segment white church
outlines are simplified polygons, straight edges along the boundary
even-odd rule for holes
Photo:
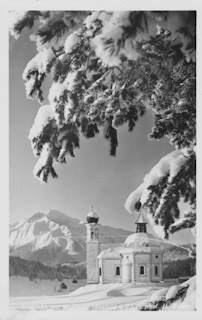
[[[162,280],[163,250],[158,239],[151,234],[147,233],[146,225],[147,221],[144,216],[143,209],[140,209],[138,217],[135,222],[136,226],[136,233],[129,235],[124,243],[101,243],[99,240],[99,226],[98,222],[99,218],[97,214],[92,210],[86,217],[87,221],[86,225],[87,229],[87,239],[86,243],[87,261],[87,284],[122,282],[124,283],[137,282],[158,282]]]

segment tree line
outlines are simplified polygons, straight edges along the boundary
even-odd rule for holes
[[[43,264],[38,261],[30,261],[20,258],[21,257],[10,256],[9,259],[9,276],[22,276],[27,277],[31,280],[38,279],[42,280],[45,279],[55,280],[56,279],[59,281],[63,281],[63,279],[71,278],[84,279],[86,278],[86,268],[85,264],[63,265],[58,265],[54,267],[50,267]]]
[[[192,258],[186,258],[188,259],[181,260],[179,259],[175,261],[170,261],[164,264],[163,269],[163,279],[169,279],[181,277],[191,277],[195,275],[196,273],[196,260]]]

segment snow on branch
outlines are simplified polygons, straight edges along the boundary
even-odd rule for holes
[[[38,53],[33,59],[29,61],[24,71],[22,76],[24,80],[27,80],[31,71],[37,70],[39,74],[40,73],[45,73],[47,72],[47,68],[51,60],[55,58],[54,52],[53,52],[52,48],[47,49],[43,48],[43,50]]]
[[[77,75],[77,71],[68,73],[67,77],[66,78],[62,83],[58,82],[54,82],[49,90],[49,94],[48,98],[50,102],[50,103],[54,105],[56,102],[60,100],[60,98],[64,93],[64,91],[73,91],[75,84],[75,79]]]
[[[152,227],[153,230],[157,236],[161,239],[165,240],[165,235],[164,226],[163,226],[159,224],[155,224],[154,220],[151,214],[149,213],[147,213],[147,217],[149,222]]]
[[[48,160],[48,158],[50,154],[50,148],[48,143],[45,143],[43,147],[43,149],[39,158],[35,166],[33,171],[35,178],[38,178],[41,182],[42,184],[44,181],[44,173],[43,169],[46,165]]]
[[[170,227],[169,229],[170,233],[174,233],[175,232],[183,229],[192,228],[193,233],[193,235],[195,231],[196,219],[196,211],[194,210],[192,211],[191,211],[184,213],[184,217],[175,221]]]
[[[139,199],[141,203],[143,206],[146,202],[151,192],[149,189],[150,186],[157,185],[162,177],[166,176],[169,172],[169,182],[171,182],[173,178],[177,175],[181,168],[185,163],[187,161],[187,157],[184,156],[183,150],[175,150],[164,157],[158,162],[144,178],[144,182],[132,193],[129,196],[126,201],[125,206],[126,210],[130,213],[134,210],[134,206]]]
[[[28,137],[31,141],[35,138],[40,135],[43,129],[48,123],[50,120],[54,118],[54,108],[50,105],[44,105],[39,108],[38,112],[34,121],[34,123],[31,129]]]
[[[11,35],[15,37],[15,39],[19,38],[20,35],[17,31],[16,33],[15,26],[16,24],[25,17],[27,12],[25,11],[11,11],[9,14],[9,30]]]
[[[66,40],[65,42],[65,46],[64,44],[66,54],[69,54],[75,46],[76,45],[80,43],[81,41],[81,39],[76,35],[78,34],[74,33],[70,35],[69,35]]]
[[[126,210],[130,213],[132,213],[134,210],[135,204],[137,203],[141,196],[144,189],[144,183],[142,183],[138,188],[129,195],[126,201],[124,207],[125,205]]]
[[[140,54],[137,54],[135,37],[132,37],[126,36],[126,30],[132,28],[130,17],[130,12],[126,11],[120,12],[115,12],[111,15],[111,19],[109,19],[109,15],[106,15],[103,17],[98,16],[97,19],[102,19],[103,26],[101,34],[97,35],[92,41],[95,46],[96,55],[107,65],[111,66],[115,66],[119,65],[121,61],[120,59],[120,55],[123,54],[129,59],[136,60]],[[86,23],[88,25],[91,23],[89,18]],[[137,30],[133,30],[134,32],[133,36],[135,36]]]

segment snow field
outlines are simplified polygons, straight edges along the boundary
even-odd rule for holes
[[[169,298],[174,297],[183,286],[171,286],[167,283],[145,283],[139,284],[113,283],[111,284],[95,284],[83,286],[72,292],[73,293],[59,295],[32,297],[14,297],[10,299],[10,303],[11,309],[19,308],[22,306],[30,306],[34,307],[47,305],[50,308],[54,308],[54,306],[58,305],[62,308],[70,308],[76,304],[78,306],[88,308],[96,308],[101,305],[103,309],[112,307],[117,309],[125,306],[126,304],[135,310],[139,307],[156,301],[164,297]],[[193,296],[195,292],[194,277],[190,284],[189,294]]]

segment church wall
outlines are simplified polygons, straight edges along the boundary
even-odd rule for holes
[[[150,254],[141,254],[139,253],[135,255],[135,281],[140,282],[149,282],[151,278],[151,269],[150,258]],[[144,274],[141,274],[140,271],[141,266],[145,267],[144,268]]]
[[[157,253],[153,253],[155,254],[152,254],[152,263],[161,263],[162,261],[162,255]]]
[[[103,259],[102,262],[102,273],[103,283],[118,282],[122,281],[121,280],[120,275],[117,275],[116,274],[116,267],[119,266],[120,268],[120,274],[121,274],[121,269],[120,260],[118,259]]]
[[[152,255],[152,262],[151,266],[152,272],[152,281],[157,281],[157,282],[162,280],[163,279],[162,274],[163,269],[162,268],[162,254],[160,254],[156,253]],[[155,272],[155,267],[157,267],[158,271],[158,272],[157,276]]]

